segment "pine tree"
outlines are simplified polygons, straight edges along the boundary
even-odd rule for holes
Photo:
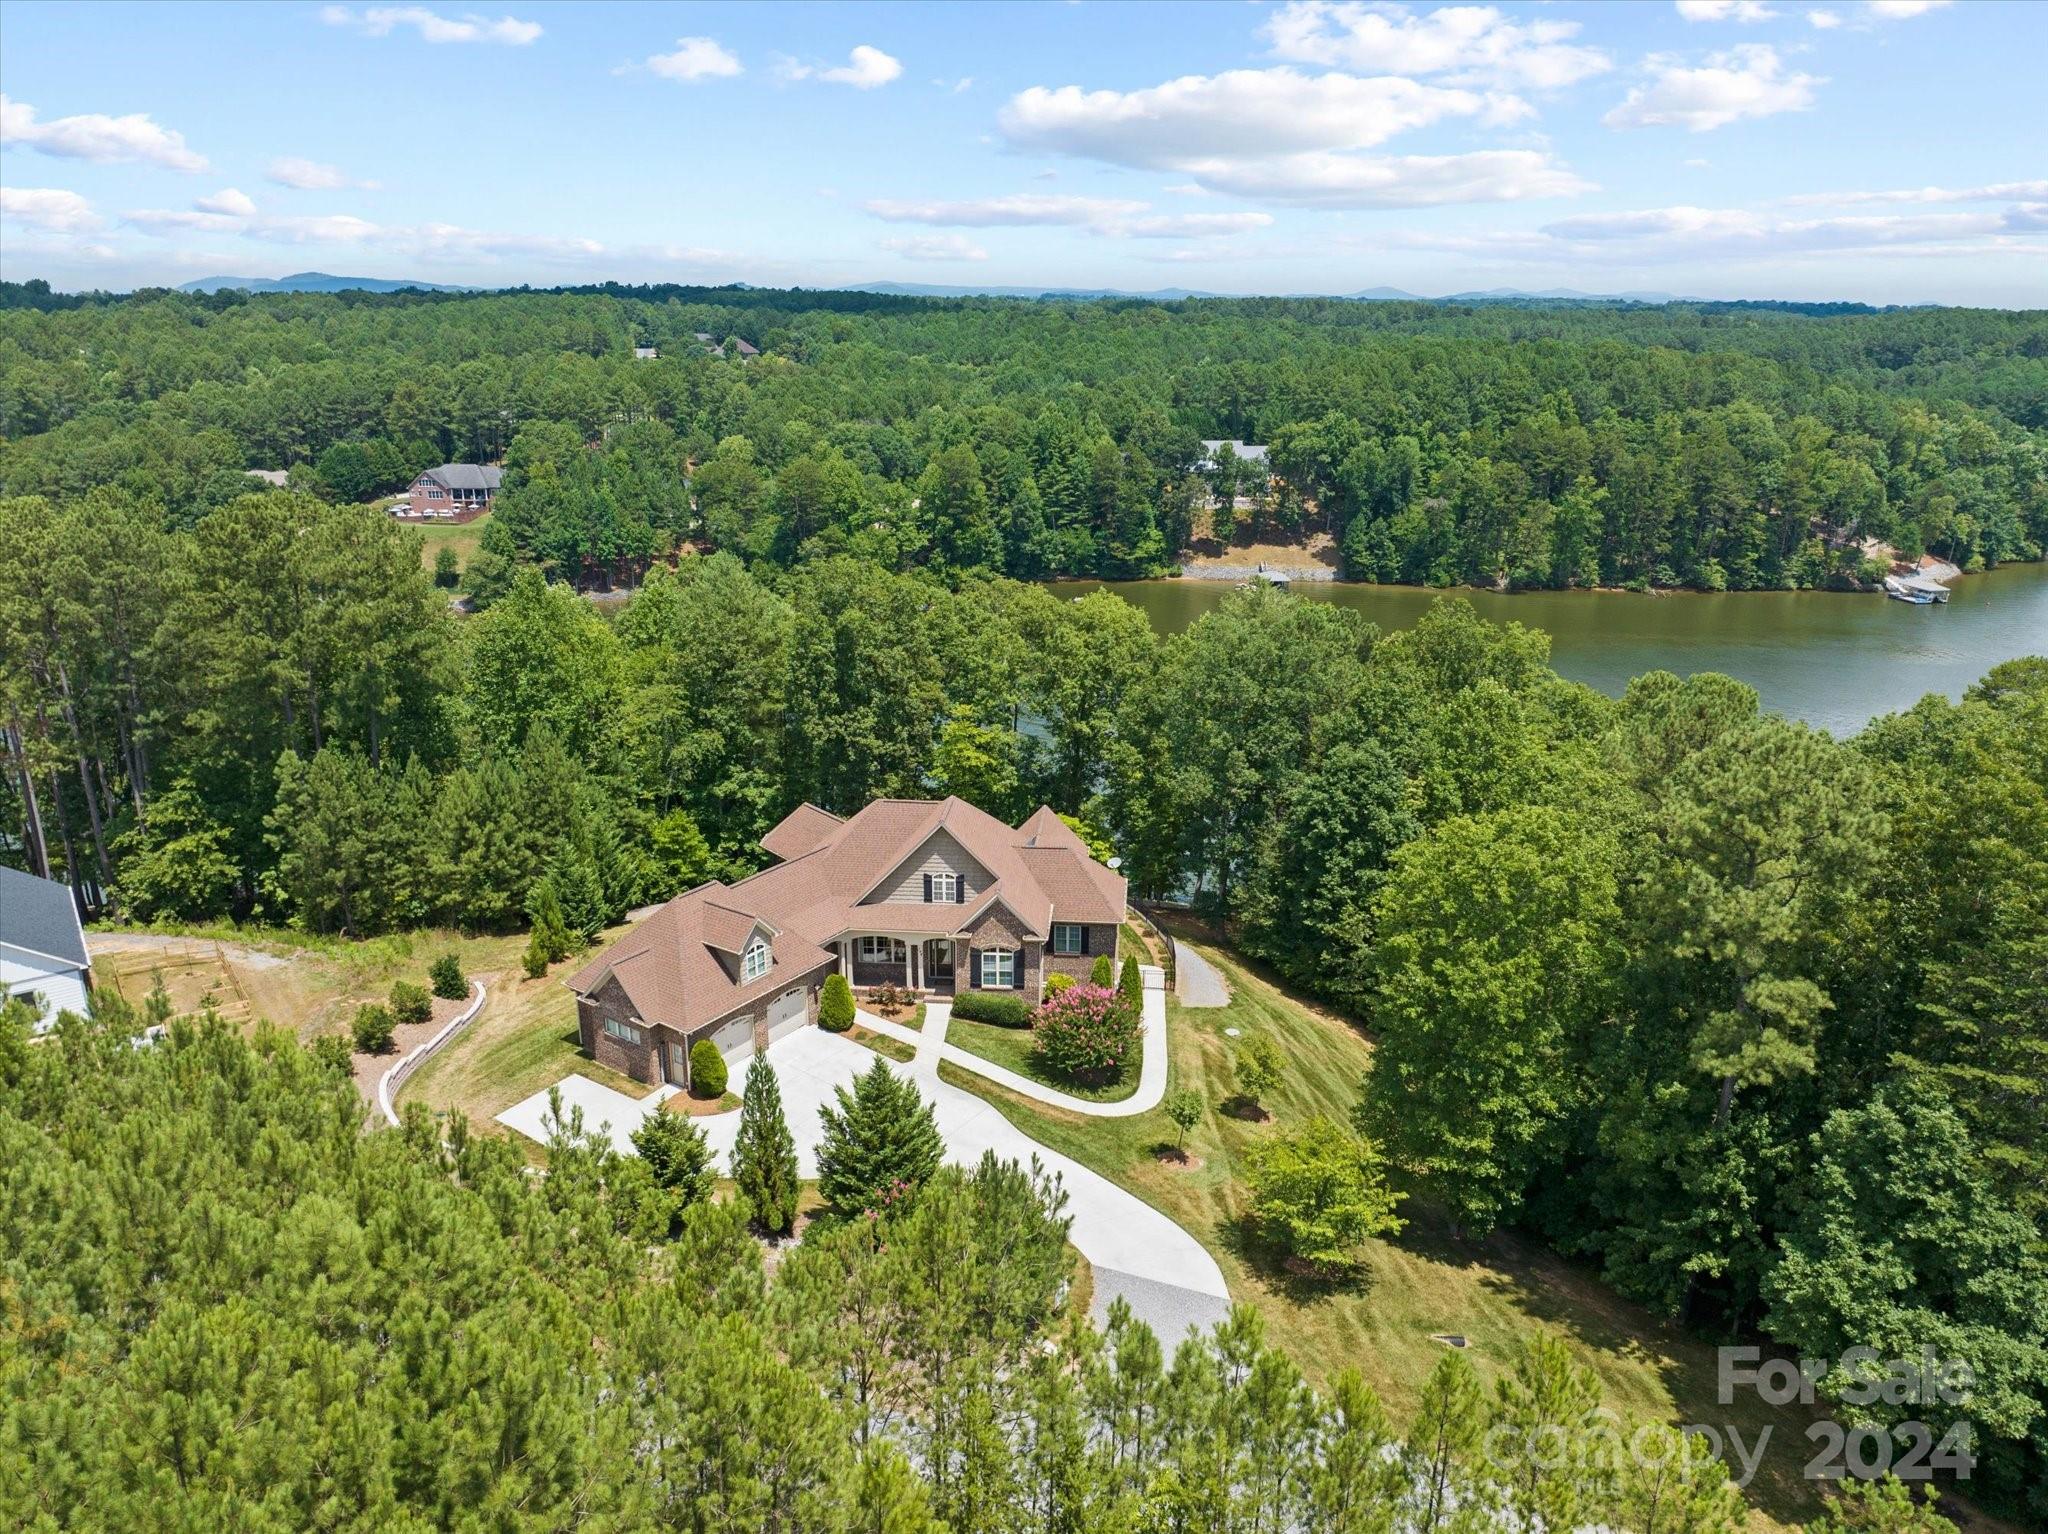
[[[823,1132],[818,1151],[819,1189],[831,1208],[845,1216],[888,1207],[896,1199],[918,1191],[939,1167],[943,1146],[930,1108],[908,1076],[898,1076],[880,1056],[856,1082],[851,1095],[843,1086],[836,1089],[838,1106],[820,1108]]]
[[[686,1116],[659,1110],[646,1116],[630,1135],[633,1146],[648,1167],[656,1184],[676,1196],[671,1233],[677,1228],[683,1208],[710,1198],[714,1181],[710,1151],[703,1134]]]
[[[1456,1351],[1441,1359],[1423,1384],[1417,1418],[1409,1433],[1402,1461],[1411,1487],[1410,1524],[1417,1534],[1429,1534],[1452,1523],[1461,1495],[1469,1485],[1472,1465],[1480,1449],[1485,1422],[1485,1405],[1479,1382],[1470,1364]]]
[[[732,1155],[732,1173],[739,1193],[746,1199],[760,1228],[772,1236],[786,1235],[794,1228],[799,1188],[799,1171],[793,1140],[787,1124],[777,1078],[764,1053],[757,1053],[750,1063],[745,1084],[738,1136]]]
[[[536,883],[528,898],[527,913],[532,924],[530,953],[542,956],[541,969],[568,956],[575,946],[564,917],[561,903],[552,877],[545,877]],[[528,974],[535,973],[529,962]]]

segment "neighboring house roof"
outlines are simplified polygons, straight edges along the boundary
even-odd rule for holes
[[[875,800],[844,821],[813,805],[800,805],[760,842],[779,862],[731,886],[713,882],[675,898],[567,981],[571,990],[587,995],[614,976],[643,1020],[692,1030],[791,983],[792,978],[834,958],[828,944],[863,930],[947,936],[963,933],[998,903],[1013,913],[1033,938],[1046,939],[1054,920],[1111,925],[1123,919],[1126,881],[1090,856],[1085,842],[1045,807],[1016,829],[954,796],[943,800]],[[893,878],[916,868],[942,838],[971,866],[968,900],[951,904],[881,900]],[[758,926],[771,932],[774,967],[763,981],[740,987],[737,967],[717,955],[737,956]]]
[[[1213,464],[1222,456],[1222,449],[1229,448],[1231,456],[1241,461],[1263,464],[1267,461],[1268,446],[1247,444],[1236,439],[1203,439],[1202,444],[1206,461]]]
[[[635,346],[632,353],[636,359],[658,359],[658,348],[653,346]]]
[[[734,342],[735,349],[740,356],[755,356],[760,354],[758,348],[743,339],[736,338]]]
[[[90,961],[76,905],[68,886],[10,868],[0,867],[0,942],[82,970],[89,969]]]
[[[431,480],[447,489],[486,490],[496,491],[500,486],[503,472],[498,466],[467,464],[446,464],[425,471],[418,477]]]
[[[288,483],[289,471],[282,469],[249,469],[244,471],[247,476],[256,478],[274,486],[283,487]]]

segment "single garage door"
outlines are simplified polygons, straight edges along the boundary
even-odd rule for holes
[[[711,1039],[735,1075],[751,1056],[753,1049],[753,1021],[751,1013],[727,1022],[715,1031]]]
[[[768,1031],[770,1042],[780,1039],[804,1025],[807,1020],[806,990],[799,988],[786,992],[771,1005],[768,1015]]]

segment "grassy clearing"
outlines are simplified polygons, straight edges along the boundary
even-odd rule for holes
[[[433,571],[438,549],[446,546],[455,552],[461,570],[466,571],[480,544],[483,530],[490,520],[490,513],[474,521],[459,525],[407,524],[420,534],[423,540],[421,548],[422,566],[429,571]]]
[[[948,1024],[946,1040],[972,1054],[1066,1094],[1091,1101],[1110,1102],[1129,1098],[1137,1088],[1137,1071],[1127,1069],[1119,1080],[1101,1085],[1081,1084],[1046,1065],[1036,1053],[1033,1030],[954,1018]]]
[[[1801,1478],[1811,1414],[1769,1408],[1747,1394],[1731,1406],[1718,1405],[1715,1350],[1616,1295],[1593,1274],[1518,1236],[1502,1233],[1483,1241],[1457,1240],[1418,1196],[1403,1207],[1410,1226],[1394,1241],[1373,1242],[1357,1279],[1334,1285],[1290,1276],[1244,1229],[1235,1169],[1250,1143],[1318,1112],[1343,1119],[1353,1105],[1372,1045],[1353,1024],[1294,999],[1228,953],[1201,945],[1232,985],[1233,1002],[1223,1009],[1185,1009],[1169,999],[1170,1089],[1193,1088],[1209,1107],[1186,1146],[1199,1163],[1183,1166],[1167,1157],[1177,1133],[1160,1111],[1108,1121],[1045,1108],[946,1064],[942,1078],[984,1097],[1033,1137],[1106,1175],[1174,1218],[1206,1245],[1222,1267],[1233,1295],[1262,1311],[1270,1337],[1319,1382],[1346,1365],[1360,1370],[1400,1423],[1412,1418],[1422,1382],[1443,1351],[1431,1334],[1463,1333],[1480,1376],[1491,1381],[1507,1371],[1520,1341],[1541,1330],[1562,1339],[1599,1380],[1606,1405],[1635,1417],[1738,1426],[1746,1444],[1765,1426],[1772,1428],[1770,1452],[1749,1491],[1754,1529],[1788,1528],[1818,1514],[1816,1487]],[[1217,1111],[1231,1095],[1229,1028],[1273,1038],[1285,1060],[1282,1083],[1266,1100],[1270,1121],[1256,1124]]]
[[[475,1129],[488,1133],[506,1133],[493,1119],[497,1113],[573,1072],[637,1098],[650,1088],[596,1062],[582,1051],[577,1030],[574,998],[559,982],[574,960],[547,976],[526,980],[510,964],[491,986],[483,1013],[403,1084],[400,1101],[421,1101],[438,1110],[464,1112]]]

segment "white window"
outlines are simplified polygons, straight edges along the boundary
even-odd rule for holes
[[[902,942],[886,936],[863,935],[860,940],[860,956],[865,959],[885,960],[890,959],[901,961],[906,955]]]
[[[768,942],[757,936],[748,944],[742,957],[741,984],[751,983],[768,973],[771,963],[771,952]]]
[[[980,952],[981,975],[980,984],[983,989],[1015,989],[1015,951],[1001,949],[987,949]]]
[[[950,872],[932,874],[928,876],[929,891],[928,900],[933,903],[957,903],[959,899],[959,880],[957,874]]]
[[[1085,950],[1085,928],[1079,924],[1055,923],[1052,929],[1053,952],[1057,955],[1070,956],[1082,954]]]
[[[603,1024],[605,1032],[615,1038],[629,1044],[637,1045],[642,1042],[642,1033],[640,1029],[629,1024],[607,1017]]]

